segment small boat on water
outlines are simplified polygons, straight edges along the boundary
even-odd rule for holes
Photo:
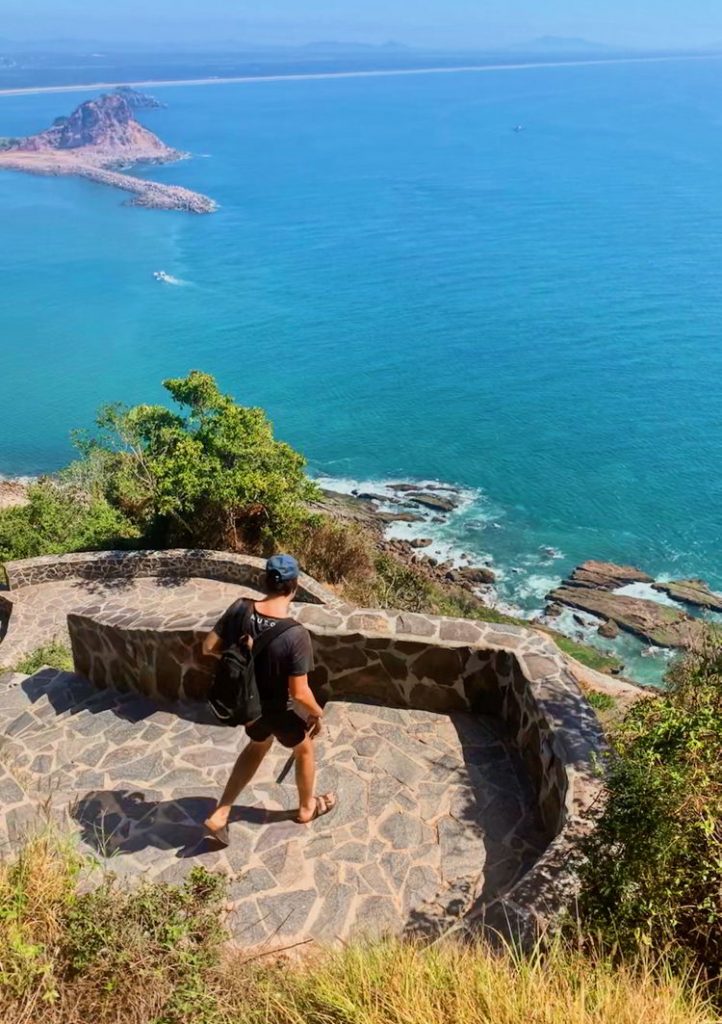
[[[153,272],[153,277],[158,281],[168,283],[172,283],[172,277],[162,270]]]

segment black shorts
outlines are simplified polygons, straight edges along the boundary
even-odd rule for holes
[[[274,736],[284,747],[292,748],[300,744],[306,738],[307,732],[306,722],[291,710],[282,710],[280,711],[266,711],[258,719],[246,726],[246,733],[251,740],[258,742],[265,742],[270,736]]]

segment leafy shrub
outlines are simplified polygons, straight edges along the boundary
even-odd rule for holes
[[[28,504],[0,511],[0,561],[85,550],[105,549],[120,544],[127,546],[128,540],[138,535],[137,531],[130,521],[101,495],[79,490],[66,483],[43,480],[28,488]]]
[[[615,736],[608,781],[609,799],[596,829],[584,844],[588,861],[583,871],[582,914],[585,925],[628,952],[641,944],[661,949],[671,943],[692,957],[710,978],[719,978],[722,967],[722,644],[712,635],[706,647],[691,654],[671,670],[668,692],[639,702],[627,715]]]
[[[77,895],[65,916],[64,944],[62,950],[64,976],[69,981],[75,980],[80,991],[86,991],[96,1012],[110,1006],[125,1006],[139,1000],[156,1004],[159,1024],[180,1024],[192,1012],[194,1019],[211,1022],[217,1003],[206,982],[205,973],[217,964],[225,933],[220,924],[220,911],[225,885],[220,876],[210,874],[201,867],[194,867],[189,873],[184,883],[178,886],[146,882],[131,892],[121,892],[112,880],[91,891]]]
[[[29,839],[14,862],[0,866],[0,1020],[77,1024],[82,1021],[175,1024],[191,1021],[216,1022],[216,997],[208,982],[219,961],[226,934],[219,920],[226,887],[222,879],[198,867],[191,870],[182,886],[145,882],[131,891],[122,891],[109,875],[98,888],[89,888],[83,872],[89,866],[59,834],[49,831]]]
[[[615,698],[609,694],[597,691],[588,691],[585,696],[588,702],[596,711],[608,711],[613,710],[616,706]]]

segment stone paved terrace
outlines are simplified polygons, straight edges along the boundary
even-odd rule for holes
[[[292,770],[281,785],[276,784],[289,753],[276,746],[234,811],[229,850],[214,852],[199,829],[244,739],[242,733],[208,723],[198,704],[170,711],[143,696],[97,691],[78,676],[48,670],[28,679],[18,677],[0,698],[3,720],[0,765],[7,775],[0,785],[2,826],[13,840],[48,801],[61,817],[66,813],[84,848],[122,878],[178,880],[197,862],[229,876],[230,922],[236,940],[247,945],[314,939],[330,943],[353,934],[423,930],[427,935],[449,927],[482,897],[489,898],[518,879],[540,855],[547,841],[523,764],[505,739],[498,721],[460,712],[450,715],[337,701],[328,705],[325,735],[319,738],[319,789],[339,792],[339,806],[330,816],[303,827],[292,820],[296,797]]]
[[[43,673],[0,683],[0,829],[12,846],[43,801],[72,821],[82,840],[128,881],[144,876],[178,880],[196,862],[230,875],[234,934],[245,944],[286,942],[289,938],[341,939],[362,932],[456,929],[475,932],[481,924],[531,937],[555,917],[573,892],[573,846],[601,789],[595,765],[601,741],[598,725],[558,651],[545,637],[516,627],[351,608],[306,576],[293,613],[311,632],[318,666],[311,683],[327,705],[329,730],[319,742],[321,790],[335,789],[341,801],[333,815],[304,828],[290,820],[295,791],[292,776],[275,783],[288,754],[275,749],[237,809],[230,851],[206,850],[197,831],[228,773],[243,735],[208,722],[202,701],[212,666],[200,654],[200,639],[226,606],[241,594],[257,594],[263,561],[210,551],[80,554],[8,564],[9,589],[0,598],[8,628],[0,649],[0,664],[11,665],[54,634],[71,639],[78,675]]]
[[[160,609],[165,616],[170,612],[198,617],[212,610],[221,611],[240,596],[261,597],[260,591],[250,587],[203,579],[162,576],[144,578],[100,581],[73,579],[30,585],[5,595],[5,600],[11,604],[7,634],[0,647],[0,664],[10,667],[37,648],[55,640],[66,646],[70,645],[67,619],[69,613],[94,614],[108,605],[132,610],[138,619],[150,624],[159,619]]]
[[[0,665],[11,667],[27,654],[53,640],[68,645],[67,615],[73,612],[94,612],[110,603],[131,609],[149,623],[161,615],[184,610],[198,617],[202,610],[223,609],[239,596],[258,596],[262,562],[258,560],[242,561],[213,552],[116,552],[42,557],[6,565],[10,589],[0,593]],[[329,604],[335,601],[334,596],[305,575],[299,595],[300,602]]]

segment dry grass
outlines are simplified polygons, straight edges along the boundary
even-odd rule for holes
[[[352,949],[289,969],[276,966],[253,974],[229,970],[225,976],[235,986],[228,993],[225,1020],[239,1024],[711,1024],[720,1020],[699,996],[659,965],[647,964],[637,969],[614,967],[602,958],[596,961],[557,946],[545,955],[521,956],[508,952],[500,956],[485,948],[453,945],[425,948],[408,943],[391,941]]]
[[[200,870],[183,886],[145,884],[128,894],[107,881],[89,889],[82,862],[64,839],[50,832],[30,840],[15,862],[0,866],[0,1024],[489,1024],[719,1024],[719,1020],[690,979],[678,977],[662,962],[645,961],[626,968],[558,945],[529,957],[452,944],[429,947],[389,940],[327,953],[316,950],[306,960],[250,959],[224,946],[224,933],[218,925],[224,899],[222,885]]]
[[[315,578],[331,584],[360,584],[374,576],[374,555],[372,539],[369,534],[356,524],[321,516],[314,523],[303,530],[293,539],[293,549],[307,573]]]

